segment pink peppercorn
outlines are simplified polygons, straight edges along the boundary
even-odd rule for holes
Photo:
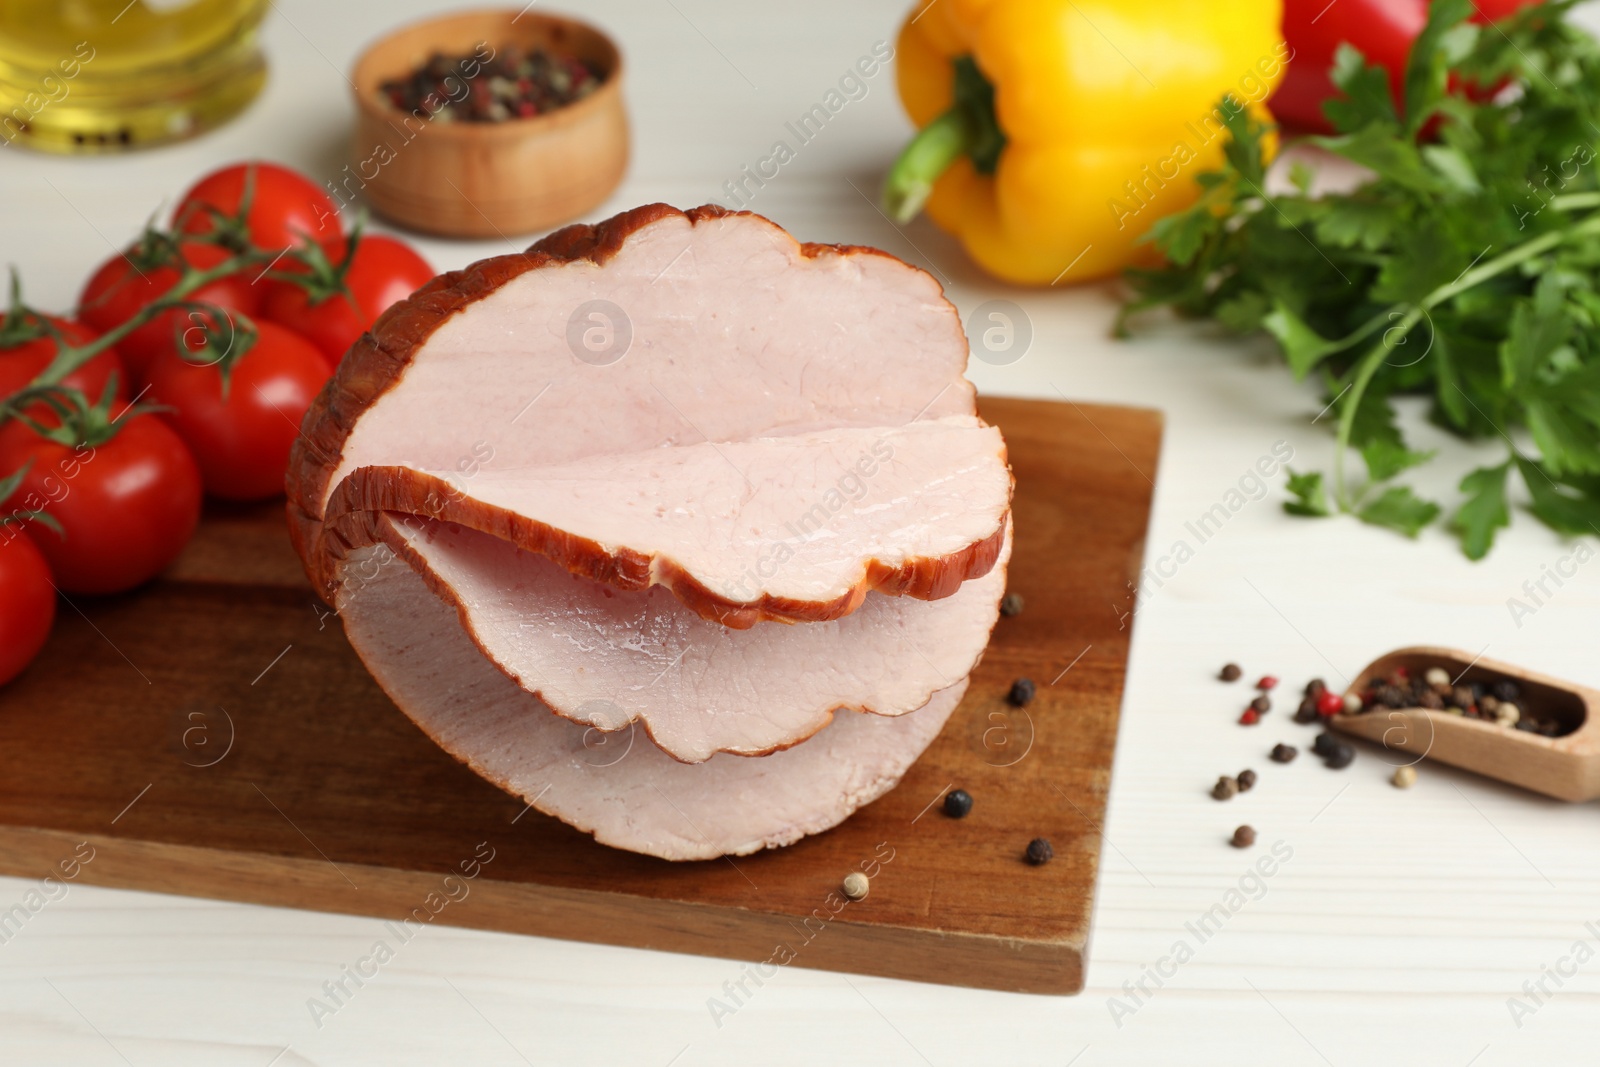
[[[1273,689],[1278,685],[1279,680],[1276,676],[1266,675],[1259,679],[1256,685],[1257,689],[1263,691],[1269,691]]]
[[[1330,690],[1326,690],[1316,697],[1316,709],[1318,714],[1324,717],[1331,717],[1339,713],[1343,708],[1344,704],[1342,695]]]
[[[1238,721],[1243,725],[1256,725],[1260,720],[1260,714],[1255,708],[1247,708],[1241,715]]]

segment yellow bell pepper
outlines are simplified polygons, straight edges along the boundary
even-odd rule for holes
[[[1284,74],[1291,53],[1280,36],[1281,0],[920,0],[899,34],[897,79],[903,104],[921,131],[892,169],[884,189],[885,209],[904,222],[924,206],[938,226],[956,235],[981,267],[1000,278],[1024,284],[1051,284],[1102,277],[1155,257],[1149,243],[1138,241],[1158,218],[1191,205],[1200,193],[1193,176],[1220,164],[1227,137],[1219,110],[1226,93],[1232,108],[1246,107],[1268,122],[1265,101]]]

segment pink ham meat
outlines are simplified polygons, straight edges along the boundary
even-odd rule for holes
[[[781,845],[832,826],[889,789],[934,738],[959,701],[997,613],[1010,547],[1011,479],[1000,434],[977,419],[959,318],[930,276],[874,249],[800,244],[760,216],[653,206],[553,234],[529,250],[442,276],[388,312],[350,351],[304,421],[288,473],[290,534],[320,595],[338,608],[352,645],[396,703],[441,745],[491,781],[608,844],[670,859],[699,859]]]
[[[291,531],[322,596],[333,597],[322,523],[330,497],[348,475],[367,466],[462,472],[473,482],[490,471],[560,465],[584,459],[702,444],[725,448],[744,441],[850,428],[891,429],[975,412],[973,387],[963,378],[968,348],[957,313],[929,275],[881,252],[848,246],[802,245],[764,218],[707,207],[686,213],[655,204],[599,224],[561,230],[521,255],[493,258],[437,279],[391,310],[349,352],[308,416],[291,458],[288,484]],[[916,573],[890,575],[870,557],[854,561],[861,580],[846,596],[768,604],[768,590],[758,585],[750,598],[689,598],[690,607],[727,624],[825,619],[858,604],[875,577],[930,596],[986,571],[997,548],[1001,519],[986,497],[979,505],[988,527],[950,555],[917,561]],[[633,588],[651,562],[621,546],[568,536],[558,553],[597,579]]]
[[[704,443],[588,457],[548,466],[480,470],[467,479],[449,471],[416,471],[402,467],[362,467],[343,482],[328,505],[329,522],[342,512],[386,510],[434,516],[489,533],[549,557],[575,574],[630,590],[665,585],[692,609],[727,626],[750,627],[761,617],[795,621],[835,619],[856,610],[871,589],[926,599],[943,598],[990,569],[1000,548],[1012,487],[1000,433],[973,416],[950,416],[889,428],[846,428],[718,444]]]
[[[655,747],[639,730],[604,734],[553,715],[538,699],[495,669],[463,630],[452,608],[433,595],[416,572],[369,546],[352,553],[343,564],[364,578],[343,584],[336,604],[351,640],[375,678],[397,705],[441,746],[498,786],[611,846],[673,860],[706,859],[784,845],[829,828],[890,789],[939,732],[967,688],[965,678],[934,695],[921,710],[899,717],[843,715],[804,744],[757,759],[722,754],[698,766],[677,762]]]
[[[456,608],[461,625],[485,657],[560,715],[582,725],[614,732],[637,720],[657,747],[678,760],[698,763],[718,752],[760,756],[801,742],[827,725],[837,709],[893,715],[911,712],[970,673],[997,618],[1009,541],[995,569],[934,604],[873,593],[859,611],[837,621],[788,626],[768,624],[737,631],[700,618],[659,587],[624,593],[569,574],[542,556],[521,551],[509,542],[453,524],[383,515],[363,531],[341,522],[348,540],[385,546],[380,556],[422,576],[436,595]],[[352,589],[343,604],[364,596]]]

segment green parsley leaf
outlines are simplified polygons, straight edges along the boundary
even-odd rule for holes
[[[1409,537],[1415,538],[1423,528],[1432,522],[1440,513],[1440,505],[1418,498],[1408,486],[1396,486],[1388,489],[1379,497],[1361,508],[1356,514],[1363,522],[1396,530]]]
[[[1328,516],[1333,513],[1327,501],[1321,472],[1298,474],[1289,468],[1288,472],[1287,489],[1297,499],[1284,502],[1283,507],[1288,514],[1310,517]]]
[[[1481,560],[1492,546],[1498,528],[1507,527],[1511,521],[1506,499],[1506,482],[1511,463],[1507,462],[1498,466],[1480,468],[1468,474],[1459,485],[1459,489],[1468,495],[1451,520],[1451,526],[1458,534],[1465,554],[1472,560]]]

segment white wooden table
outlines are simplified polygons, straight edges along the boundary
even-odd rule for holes
[[[378,921],[74,886],[0,947],[0,1061],[8,1065],[536,1064],[1050,1064],[1213,1063],[1489,1065],[1591,1061],[1600,990],[1600,858],[1598,816],[1427,763],[1411,792],[1392,789],[1386,757],[1368,748],[1342,773],[1305,756],[1285,768],[1264,759],[1275,740],[1310,741],[1282,710],[1254,730],[1232,724],[1246,693],[1211,680],[1226,659],[1298,686],[1315,673],[1338,683],[1383,650],[1420,641],[1457,646],[1600,685],[1600,563],[1519,624],[1506,602],[1571,547],[1523,514],[1487,562],[1469,564],[1439,528],[1415,542],[1347,520],[1308,522],[1283,515],[1281,482],[1201,545],[1186,528],[1280,440],[1294,449],[1296,467],[1327,468],[1332,445],[1314,393],[1293,383],[1268,349],[1161,323],[1131,343],[1110,340],[1111,290],[1011,291],[974,272],[951,241],[923,222],[898,232],[871,206],[877,180],[908,129],[887,71],[755,195],[752,206],[808,240],[877,244],[935,272],[964,312],[999,296],[1025,307],[1035,335],[1027,357],[1005,368],[973,363],[982,391],[1135,404],[1164,409],[1168,428],[1149,545],[1152,562],[1186,539],[1197,552],[1143,602],[1137,621],[1086,992],[1074,999],[1007,995],[787,968],[719,1027],[706,1007],[738,963],[435,927],[413,940],[335,1016],[314,1024],[306,1002],[381,935]],[[596,217],[655,199],[686,206],[715,199],[879,40],[893,40],[901,5],[857,0],[755,5],[692,0],[604,0],[577,9],[617,33],[626,52],[636,151],[629,178]],[[106,162],[0,154],[0,245],[41,307],[68,307],[88,270],[208,167],[257,154],[330,178],[342,167],[352,110],[343,74],[364,42],[429,3],[337,4],[284,0],[266,31],[274,70],[266,94],[240,122],[195,143]],[[1190,930],[1276,841],[1293,854],[1203,943]],[[1418,486],[1445,500],[1474,455],[1425,424],[1411,411],[1415,442],[1445,449]],[[440,269],[504,250],[504,243],[419,242]],[[1263,777],[1255,791],[1221,806],[1205,794],[1216,777],[1249,766]],[[1523,993],[1549,966],[1570,973],[1537,1004]],[[1229,849],[1225,838],[1246,820],[1262,834],[1253,852]],[[0,878],[0,911],[23,898],[32,882]],[[1164,961],[1182,940],[1194,954],[1179,967]]]

